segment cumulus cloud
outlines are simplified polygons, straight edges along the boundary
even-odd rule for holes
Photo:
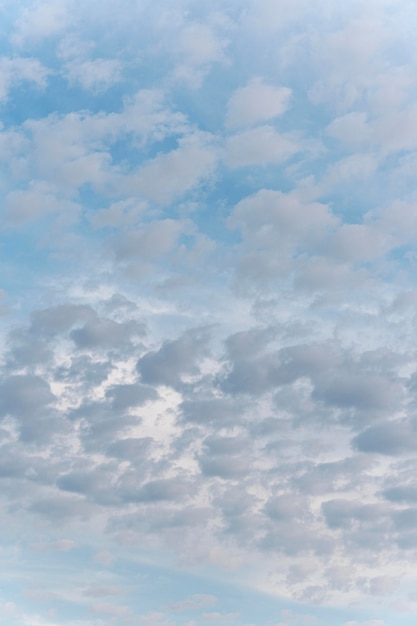
[[[393,420],[391,421],[386,421],[370,427],[356,436],[353,441],[354,446],[361,451],[390,455],[395,455],[412,451],[416,437],[413,426],[406,420]]]
[[[213,172],[217,163],[217,151],[209,134],[197,133],[181,139],[177,148],[167,153],[161,154],[150,160],[147,164],[131,177],[129,184],[132,193],[144,195],[154,201],[164,204],[168,204],[175,198],[196,186],[199,182],[209,177]]]
[[[16,29],[12,36],[17,44],[23,46],[33,42],[36,43],[45,39],[59,34],[66,28],[70,20],[70,3],[56,0],[35,1],[29,6],[24,6],[20,7],[19,15],[16,21]]]
[[[226,123],[228,127],[238,127],[251,126],[260,122],[264,122],[282,115],[288,108],[290,104],[291,90],[287,87],[266,84],[260,77],[252,80],[249,84],[236,90],[229,100],[227,112]]]
[[[45,88],[50,71],[36,58],[28,57],[6,57],[4,56],[0,58],[0,101],[6,101],[9,96],[10,90],[21,83],[27,81],[32,82],[40,88]]]
[[[233,168],[253,166],[263,166],[276,163],[282,163],[290,158],[300,150],[300,148],[296,141],[289,136],[279,134],[272,126],[260,126],[259,127],[238,133],[229,138],[226,145],[226,163]]]
[[[181,382],[183,375],[191,375],[199,372],[198,361],[207,354],[207,345],[209,337],[207,329],[194,329],[188,331],[179,338],[172,341],[166,341],[159,350],[146,353],[137,363],[137,369],[141,376],[142,381],[146,383],[160,385],[170,385],[175,386]]]
[[[101,92],[118,83],[121,79],[122,65],[119,61],[112,59],[103,59],[97,58],[97,59],[81,61],[76,60],[68,64],[66,72],[70,83],[79,83],[85,89]]]

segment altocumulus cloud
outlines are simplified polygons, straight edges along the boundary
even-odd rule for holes
[[[414,191],[417,141],[415,8],[411,1],[358,4],[350,0],[339,6],[301,0],[196,3],[192,0],[116,3],[112,0],[80,4],[70,0],[5,0],[0,7],[3,35],[0,53],[1,266],[0,457],[2,553],[7,566],[0,584],[0,613],[8,626],[73,626],[143,624],[151,626],[243,625],[407,626],[416,620],[417,514],[417,361],[415,343],[417,211]]]

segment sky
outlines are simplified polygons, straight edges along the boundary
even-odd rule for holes
[[[210,0],[122,0],[0,0],[0,277],[0,626],[412,626],[417,613],[417,249],[417,53],[415,1],[408,0]]]

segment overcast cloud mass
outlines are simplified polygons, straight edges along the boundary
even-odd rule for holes
[[[417,8],[412,0],[211,0],[122,0],[0,0],[1,221],[0,362],[0,624],[14,626],[411,626],[417,613],[417,190]]]

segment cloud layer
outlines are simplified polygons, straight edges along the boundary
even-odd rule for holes
[[[318,623],[346,626],[391,626],[377,606],[402,626],[416,610],[417,430],[415,390],[417,386],[415,255],[417,217],[414,178],[416,158],[416,42],[408,26],[415,10],[411,2],[348,2],[329,11],[328,3],[289,2],[199,3],[177,0],[171,4],[126,2],[121,12],[112,0],[80,6],[71,0],[1,4],[6,33],[0,54],[2,245],[0,424],[0,468],[4,559],[10,562],[12,582],[1,608],[11,625],[149,624],[155,626],[192,626],[209,623],[293,626]],[[270,594],[278,604],[253,617],[249,603],[224,600],[231,580],[241,591]],[[157,599],[165,577],[184,581]],[[135,601],[132,580],[147,588],[148,600]],[[202,577],[192,593],[188,576]],[[69,589],[69,572],[79,569]]]

